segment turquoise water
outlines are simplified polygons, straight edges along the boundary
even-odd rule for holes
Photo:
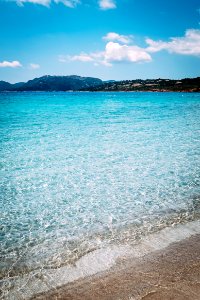
[[[0,98],[0,174],[1,178],[0,189],[0,210],[1,278],[11,277],[29,272],[36,269],[53,268],[76,261],[79,257],[92,250],[108,244],[134,243],[143,235],[180,222],[198,218],[200,193],[200,94],[183,93],[1,93]]]

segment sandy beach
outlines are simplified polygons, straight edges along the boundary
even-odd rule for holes
[[[200,235],[195,235],[187,239],[173,244],[162,250],[157,251],[135,260],[119,260],[115,266],[110,270],[94,276],[89,277],[50,291],[47,293],[38,295],[31,299],[69,299],[77,300],[86,299],[90,300],[97,299],[102,300],[113,299],[135,299],[156,300],[160,299],[165,300],[174,299],[179,300],[198,300],[200,293]]]

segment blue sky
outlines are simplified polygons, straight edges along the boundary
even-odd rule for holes
[[[200,0],[170,0],[166,1],[156,0],[20,0],[0,0],[0,79],[12,82],[24,81],[47,74],[54,75],[65,75],[78,74],[76,75],[98,77],[104,80],[113,79],[118,80],[122,79],[151,78],[179,78],[200,76]]]

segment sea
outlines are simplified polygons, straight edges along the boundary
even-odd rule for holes
[[[0,273],[1,299],[28,299],[42,288],[44,292],[48,289],[43,282],[44,287],[32,278],[41,278],[41,273],[66,268],[70,271],[80,259],[92,252],[114,247],[133,246],[144,238],[167,228],[171,230],[177,226],[200,220],[200,93],[112,92],[8,92],[0,94]]]

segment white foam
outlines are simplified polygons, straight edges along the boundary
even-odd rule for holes
[[[13,287],[3,299],[27,299],[36,294],[48,291],[50,289],[55,288],[85,277],[94,275],[94,274],[108,270],[114,265],[119,258],[138,258],[154,251],[164,249],[172,243],[177,242],[190,237],[191,236],[200,233],[200,220],[182,224],[166,228],[155,234],[152,234],[145,238],[138,244],[134,246],[127,245],[102,248],[89,253],[78,260],[75,266],[64,266],[58,269],[51,269],[43,270],[37,273],[33,272],[28,275],[14,279],[12,283]],[[10,283],[5,281],[5,285]]]

